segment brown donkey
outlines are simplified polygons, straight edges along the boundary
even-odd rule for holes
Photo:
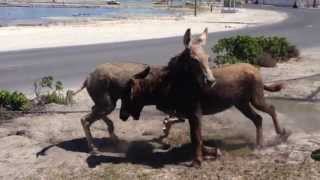
[[[285,141],[290,134],[284,129],[280,128],[274,106],[265,102],[264,90],[274,92],[282,89],[282,84],[264,85],[260,73],[254,66],[247,64],[237,64],[223,67],[222,68],[212,69],[216,82],[214,86],[209,88],[205,87],[200,96],[200,105],[201,115],[208,115],[220,112],[234,106],[248,118],[253,122],[256,127],[256,143],[258,148],[262,146],[263,144],[262,117],[256,113],[252,106],[259,110],[269,114],[272,118],[276,133]],[[189,121],[191,132],[191,139],[193,144],[197,142],[195,145],[201,146],[202,150],[201,151],[197,149],[196,156],[196,164],[194,161],[193,165],[198,165],[201,163],[202,157],[199,157],[202,153],[210,155],[216,155],[217,151],[212,151],[202,145],[202,142],[198,143],[196,138],[200,138],[201,142],[201,123],[194,120],[192,115],[182,111],[177,111],[171,107],[166,106],[165,103],[170,103],[170,99],[167,98],[169,92],[160,85],[164,83],[162,78],[163,72],[152,69],[152,67],[149,75],[142,79],[133,79],[130,84],[131,88],[131,104],[140,107],[139,109],[145,105],[156,105],[158,109],[171,115],[178,117],[178,120],[165,122],[168,134],[172,123],[183,122],[186,117]],[[170,97],[173,102],[174,98]],[[200,115],[196,114],[197,116],[201,117]]]
[[[95,122],[100,119],[104,121],[108,128],[111,139],[116,140],[118,139],[114,132],[114,125],[112,121],[108,116],[115,109],[117,100],[121,98],[122,104],[127,104],[123,98],[126,92],[127,84],[130,79],[134,75],[142,71],[148,66],[144,64],[132,63],[107,63],[98,65],[94,71],[88,75],[81,88],[75,92],[72,92],[72,97],[78,93],[85,88],[94,103],[91,112],[82,118],[81,119],[81,123],[83,127],[88,144],[88,146],[90,153],[97,153],[98,150],[95,146],[93,142],[93,138],[90,130],[90,126]],[[121,113],[120,118],[124,121],[128,119],[130,115],[135,119],[138,119],[139,115],[134,115],[134,113],[127,112],[125,108],[121,108]]]
[[[260,148],[263,144],[262,117],[256,113],[252,106],[259,110],[268,114],[272,117],[276,133],[284,140],[291,134],[285,131],[287,130],[280,128],[274,106],[266,102],[264,95],[264,90],[272,92],[276,92],[281,90],[283,86],[282,84],[264,85],[259,71],[253,66],[248,64],[237,64],[235,65],[227,65],[223,67],[212,69],[213,74],[216,79],[216,83],[214,87],[208,89],[204,89],[201,102],[203,114],[208,115],[217,113],[234,106],[248,118],[253,122],[257,129],[256,136],[256,144]],[[160,139],[167,137],[169,134],[170,129],[173,124],[186,121],[182,118],[172,117],[164,119],[164,134]]]

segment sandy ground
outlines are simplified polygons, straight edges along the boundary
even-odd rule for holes
[[[196,17],[192,16],[177,17],[147,18],[131,18],[126,20],[104,21],[91,21],[83,23],[75,23],[59,25],[23,27],[0,27],[0,40],[1,42],[0,51],[6,51],[27,49],[51,47],[66,46],[80,45],[137,40],[178,36],[188,28],[192,28],[192,33],[200,33],[207,26],[210,32],[225,31],[239,28],[243,28],[272,23],[281,21],[287,18],[287,14],[266,10],[262,10],[240,9],[239,13],[234,14],[230,13],[223,14],[219,13],[203,13]]]
[[[108,139],[106,126],[101,121],[96,123],[92,129],[95,135],[97,144],[104,153],[97,156],[91,156],[88,152],[79,119],[83,114],[55,115],[27,116],[16,119],[9,123],[2,124],[0,131],[0,179],[7,179],[146,179],[249,179],[271,179],[275,178],[290,179],[316,179],[320,175],[318,162],[314,162],[310,157],[311,151],[319,147],[320,133],[317,131],[307,132],[291,125],[289,117],[278,112],[281,125],[294,131],[288,142],[280,144],[273,142],[277,139],[272,127],[270,117],[264,116],[264,130],[267,147],[259,151],[252,149],[254,145],[254,125],[233,109],[214,116],[205,117],[203,121],[203,131],[205,143],[211,146],[216,145],[222,150],[223,156],[217,160],[205,161],[201,169],[196,169],[187,167],[191,157],[188,134],[188,127],[186,123],[175,126],[166,142],[172,145],[172,149],[166,149],[161,145],[151,142],[151,138],[160,136],[162,124],[160,120],[164,117],[150,109],[145,111],[142,120],[123,122],[117,118],[117,111],[110,116],[115,123],[117,133],[121,141],[115,144]]]

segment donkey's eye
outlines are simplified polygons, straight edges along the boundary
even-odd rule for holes
[[[195,65],[199,64],[200,63],[196,56],[193,56],[192,59],[192,64]]]

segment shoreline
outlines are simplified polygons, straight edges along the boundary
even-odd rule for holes
[[[116,8],[120,6],[118,5],[111,5],[104,3],[89,4],[79,3],[58,3],[42,2],[38,2],[36,3],[0,3],[0,7],[35,7],[54,8],[107,8],[111,7],[112,8]]]
[[[246,9],[240,9],[238,13],[202,13],[195,17],[191,15],[179,16],[130,17],[127,19],[107,20],[90,18],[81,18],[81,21],[60,23],[43,26],[12,26],[0,28],[0,39],[4,45],[0,47],[0,52],[16,51],[21,50],[59,47],[85,45],[89,45],[105,43],[122,42],[138,40],[165,38],[179,36],[188,28],[192,28],[193,34],[200,33],[204,27],[208,27],[209,33],[232,30],[268,24],[277,23],[287,19],[288,15],[285,13],[268,10]]]

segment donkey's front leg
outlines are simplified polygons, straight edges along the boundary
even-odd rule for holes
[[[195,167],[200,167],[203,160],[203,152],[202,150],[203,144],[201,130],[201,116],[197,115],[196,115],[189,118],[190,131],[190,135],[193,149],[195,153],[195,156],[191,165]]]

